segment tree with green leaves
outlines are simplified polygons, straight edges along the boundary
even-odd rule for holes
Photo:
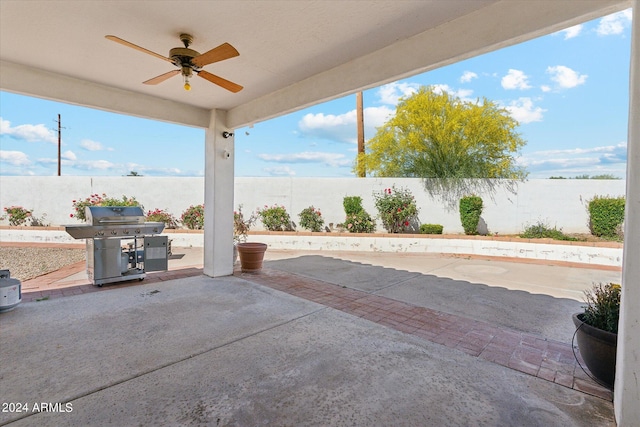
[[[433,87],[421,87],[416,93],[399,101],[395,116],[389,119],[366,144],[365,153],[359,155],[354,170],[357,175],[364,169],[369,175],[381,177],[418,177],[424,179],[425,187],[431,194],[440,196],[446,201],[455,203],[462,195],[476,193],[487,189],[492,190],[498,185],[514,186],[516,182],[525,179],[528,173],[516,162],[516,155],[526,143],[516,129],[519,124],[504,108],[485,98],[476,102],[464,101],[445,92],[438,91]]]

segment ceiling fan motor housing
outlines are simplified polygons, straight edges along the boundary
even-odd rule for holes
[[[186,48],[174,48],[170,50],[169,57],[174,62],[174,64],[180,67],[187,65],[194,69],[198,69],[195,65],[191,63],[192,59],[200,55],[200,53],[192,49]]]

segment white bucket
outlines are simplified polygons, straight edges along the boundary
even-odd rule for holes
[[[21,301],[21,283],[18,279],[6,278],[0,278],[0,312],[4,312],[9,311],[15,308]]]

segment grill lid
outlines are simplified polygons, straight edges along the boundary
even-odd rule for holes
[[[145,221],[145,217],[142,208],[138,206],[87,206],[85,209],[85,216],[88,223],[95,226],[143,224]]]

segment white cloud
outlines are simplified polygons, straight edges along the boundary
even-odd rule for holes
[[[352,160],[346,158],[344,154],[339,153],[319,152],[313,152],[307,151],[305,152],[282,154],[259,154],[258,157],[263,160],[268,162],[283,163],[319,163],[334,167],[342,167],[351,166]]]
[[[542,92],[550,92],[552,90],[550,86],[546,85],[541,85],[540,88]]]
[[[306,114],[298,123],[300,134],[305,137],[318,138],[341,142],[356,143],[357,135],[357,114],[355,109],[342,114],[336,115],[320,113],[314,114]],[[363,112],[365,128],[365,136],[371,136],[375,133],[375,129],[383,125],[395,112],[385,105],[379,107],[371,107],[365,108]]]
[[[588,75],[579,73],[566,66],[559,65],[557,66],[549,66],[546,71],[547,73],[551,75],[551,80],[555,82],[559,88],[564,89],[572,88],[583,84],[586,82]]]
[[[461,83],[465,83],[469,82],[474,79],[478,79],[478,75],[474,72],[469,71],[465,71],[461,77],[460,76],[460,81]]]
[[[177,176],[182,175],[185,173],[178,168],[169,168],[149,167],[141,164],[135,163],[126,163],[123,165],[117,165],[117,168],[123,172],[120,172],[124,175],[128,175],[130,172],[134,171],[141,175],[150,176]]]
[[[287,166],[277,166],[279,167],[264,168],[263,171],[269,175],[272,176],[295,176],[296,172],[289,167]]]
[[[539,107],[535,107],[531,98],[526,97],[522,97],[511,102],[506,108],[514,119],[521,123],[528,123],[542,121],[543,114],[546,110]]]
[[[376,131],[374,129],[383,125],[395,114],[395,110],[393,110],[385,106],[381,106],[379,107],[368,107],[364,109],[363,113],[365,125],[365,138],[368,133],[368,130]]]
[[[473,95],[473,90],[469,89],[460,89],[456,90],[445,84],[437,84],[433,86],[433,90],[435,94],[440,94],[445,92],[454,97],[456,97],[465,102],[474,102],[477,100],[471,98],[472,93]]]
[[[107,148],[104,147],[102,143],[98,142],[88,139],[83,139],[80,143],[81,147],[88,151],[100,151],[104,150],[113,151],[113,149]]]
[[[78,169],[85,170],[104,170],[115,169],[117,165],[111,162],[104,160],[93,160],[91,161],[77,161],[73,163],[73,167]]]
[[[77,160],[77,156],[70,150],[63,153],[61,153],[61,158],[67,160],[73,161]]]
[[[578,36],[581,32],[583,28],[583,24],[578,24],[580,25],[573,26],[566,29],[560,31],[559,33],[563,33],[564,34],[564,38],[565,40],[573,38]]]
[[[508,73],[501,80],[501,84],[504,89],[511,90],[515,89],[524,90],[532,88],[528,83],[528,77],[523,71],[514,69],[509,69]]]
[[[355,109],[346,113],[338,115],[320,113],[314,114],[310,113],[303,116],[298,125],[301,134],[306,137],[318,138],[343,142],[355,142],[357,132],[356,125],[356,111]]]
[[[5,162],[11,165],[20,166],[25,166],[31,163],[28,157],[25,153],[18,151],[10,151],[0,150],[0,161]]]
[[[420,85],[416,83],[402,83],[394,82],[381,86],[378,91],[378,96],[381,103],[388,105],[397,105],[400,98],[410,96],[418,91]]]
[[[8,135],[14,138],[31,142],[37,142],[39,141],[57,144],[57,136],[51,129],[46,128],[44,124],[40,124],[34,125],[30,124],[20,125],[13,127],[11,126],[11,122],[0,117],[0,135]]]
[[[563,176],[568,178],[579,175],[588,175],[611,174],[620,178],[624,178],[626,169],[627,151],[627,145],[625,141],[615,145],[602,146],[596,147],[538,151],[523,155],[518,160],[519,164],[526,167],[532,178],[545,178],[551,176]]]
[[[604,36],[621,34],[624,30],[630,26],[632,19],[632,9],[628,9],[604,17],[600,20],[596,31],[599,36]]]

